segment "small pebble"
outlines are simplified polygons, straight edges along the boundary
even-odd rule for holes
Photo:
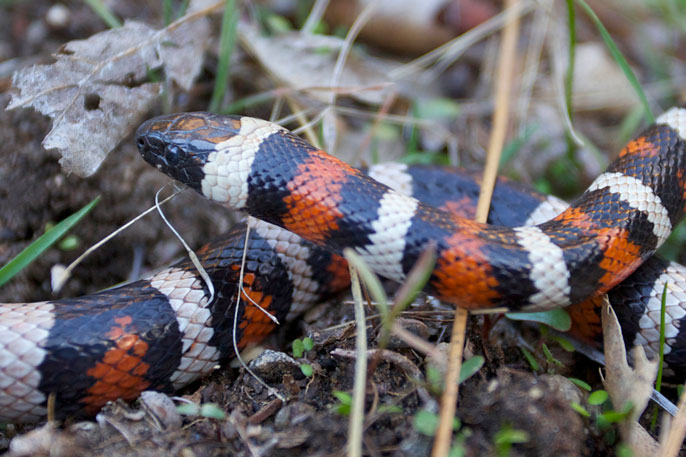
[[[265,350],[261,355],[249,363],[250,368],[267,383],[276,383],[281,382],[283,374],[290,374],[296,379],[302,379],[303,375],[300,369],[300,364],[286,353],[270,350]]]
[[[176,407],[172,400],[166,395],[162,393],[154,391],[146,391],[141,393],[140,400],[144,407],[149,413],[154,415],[167,430],[176,430],[180,428],[182,424],[182,419],[180,415],[177,411]]]

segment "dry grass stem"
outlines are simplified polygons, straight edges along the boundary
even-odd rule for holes
[[[480,222],[486,222],[501,153],[506,138],[509,109],[509,104],[516,54],[517,39],[519,31],[519,20],[515,13],[515,18],[507,23],[504,29],[499,57],[496,85],[495,110],[493,120],[493,128],[489,142],[488,152],[480,194],[476,212],[476,220]],[[434,442],[432,457],[442,457],[448,454],[451,443],[453,420],[456,408],[458,395],[458,383],[462,360],[465,337],[466,322],[468,314],[466,310],[458,306],[456,309],[451,341],[445,385],[446,386],[441,399],[440,420]],[[518,0],[508,0],[505,6],[509,12],[518,11]]]

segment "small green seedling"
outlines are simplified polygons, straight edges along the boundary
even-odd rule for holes
[[[633,408],[633,404],[629,401],[621,410],[617,410],[611,409],[605,411],[600,415],[596,418],[596,422],[599,428],[608,428],[611,424],[615,424],[624,421],[630,415]]]
[[[558,367],[559,368],[563,368],[564,364],[556,358],[554,356],[547,345],[547,344],[543,343],[542,346],[542,351],[546,358],[547,363],[550,365],[554,365]]]
[[[295,358],[302,358],[305,354],[305,352],[312,350],[314,346],[314,341],[310,337],[306,337],[302,340],[298,339],[294,340],[292,344],[292,348],[293,354]],[[311,377],[314,371],[312,366],[307,363],[301,363],[300,366],[301,372],[307,377]]]
[[[420,410],[413,416],[413,428],[419,433],[428,437],[433,437],[436,431],[440,420],[438,415],[432,412],[425,410]],[[453,418],[453,430],[457,432],[454,438],[453,443],[447,457],[464,457],[466,448],[465,445],[466,439],[471,435],[471,431],[467,428],[463,428],[461,423],[458,418]]]
[[[484,356],[477,355],[463,361],[458,382],[459,385],[471,377],[481,369],[485,361]],[[444,385],[444,376],[439,369],[429,364],[426,368],[426,380],[428,388],[433,392],[439,394],[442,392]]]
[[[313,367],[310,365],[305,363],[301,363],[303,364],[300,364],[300,369],[303,374],[307,377],[311,377],[313,374]]]
[[[583,405],[577,402],[571,402],[569,406],[584,418],[593,418],[598,429],[605,431],[605,438],[608,443],[614,443],[616,438],[612,426],[627,419],[631,413],[633,406],[630,402],[625,405],[619,410],[614,410],[607,391],[601,389],[592,392],[589,385],[581,380],[570,379],[579,387],[590,392],[587,401],[588,405],[599,407],[603,412],[593,414]]]
[[[339,414],[347,417],[350,413],[352,401],[352,396],[346,392],[340,391],[333,391],[332,394],[338,399],[339,403],[333,406],[333,409]]]
[[[578,387],[588,392],[590,392],[592,389],[590,385],[584,381],[576,378],[569,377],[568,380],[575,384]]]
[[[420,410],[415,415],[413,419],[413,426],[416,431],[427,436],[434,436],[439,423],[439,418],[437,414],[426,410]],[[453,423],[453,430],[460,430],[461,424],[458,418],[454,418]]]
[[[304,346],[302,340],[298,339],[297,339],[293,341],[292,346],[292,350],[294,357],[298,358],[302,358],[304,354]]]
[[[568,331],[571,327],[571,318],[568,312],[564,308],[559,308],[547,311],[524,313],[506,313],[506,317],[511,320],[534,322],[540,323],[562,332]]]
[[[226,413],[217,405],[213,403],[207,403],[200,405],[193,403],[188,403],[177,406],[177,412],[182,415],[191,416],[198,416],[210,419],[222,420],[226,419]]]
[[[80,240],[77,236],[73,235],[66,235],[58,244],[59,249],[65,251],[70,251],[76,249],[80,244]]]
[[[571,408],[583,417],[588,418],[592,417],[591,416],[590,412],[582,405],[575,401],[571,401],[570,404]]]
[[[515,429],[508,425],[506,425],[494,435],[494,442],[497,454],[500,457],[504,457],[509,456],[513,444],[519,444],[528,442],[530,438],[528,433],[526,431]]]
[[[540,365],[533,354],[530,351],[523,347],[518,348],[520,349],[529,364],[533,371],[538,372],[540,369]]]
[[[604,390],[598,390],[591,393],[588,398],[588,403],[592,405],[599,406],[605,403],[608,399],[608,393]]]
[[[618,457],[634,457],[634,454],[632,450],[627,444],[623,443],[619,443],[616,447],[615,449],[616,455]]]
[[[609,398],[608,393],[604,390],[599,390],[591,392],[591,388],[588,384],[583,381],[576,379],[569,379],[581,388],[590,392],[590,394],[587,401],[589,405],[598,406],[609,405]],[[571,402],[570,405],[577,413],[586,418],[590,418],[591,414],[585,407],[577,402]],[[596,418],[601,423],[605,422],[601,415]]]
[[[460,384],[478,372],[483,366],[485,361],[484,356],[476,355],[464,361],[463,361],[460,373],[458,384]]]

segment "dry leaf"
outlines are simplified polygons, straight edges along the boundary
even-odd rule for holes
[[[150,69],[163,68],[168,79],[174,81],[183,89],[189,89],[201,66],[203,54],[208,42],[209,27],[206,19],[201,16],[188,21],[183,18],[163,30],[157,31],[142,23],[127,21],[124,26],[99,33],[86,40],[76,40],[68,43],[55,55],[56,63],[25,68],[14,74],[13,85],[20,91],[13,96],[8,108],[31,107],[53,119],[52,128],[41,144],[47,149],[58,149],[62,156],[60,163],[66,172],[73,172],[83,177],[93,175],[109,152],[136,126],[160,93],[161,83],[147,82]]]
[[[635,456],[639,457],[643,456],[648,457],[654,456],[658,450],[658,444],[643,428],[637,421],[647,405],[650,399],[657,373],[657,362],[652,362],[647,359],[641,346],[636,346],[633,351],[634,365],[633,369],[628,365],[625,348],[620,325],[614,312],[606,300],[602,312],[602,319],[604,346],[606,365],[604,384],[614,406],[615,410],[621,410],[629,401],[634,406],[629,416],[619,427],[620,434],[624,442],[630,446]]]
[[[299,32],[293,32],[270,37],[261,36],[255,29],[245,24],[240,24],[239,36],[243,45],[261,64],[268,71],[284,84],[297,90],[307,90],[313,97],[326,103],[329,99],[331,90],[344,89],[351,92],[350,95],[361,101],[372,104],[381,104],[392,82],[388,74],[399,65],[367,55],[362,56],[353,49],[347,59],[341,75],[335,88],[329,90],[336,61],[344,40],[333,36],[303,34]],[[316,87],[320,90],[310,90]]]

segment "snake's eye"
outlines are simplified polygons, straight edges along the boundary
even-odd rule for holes
[[[187,155],[183,148],[182,148],[177,145],[171,144],[167,144],[164,151],[164,155],[168,163],[173,164],[177,164],[184,161],[186,159]]]

